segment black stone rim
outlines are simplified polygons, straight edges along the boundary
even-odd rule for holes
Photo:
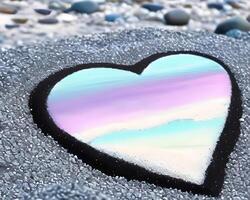
[[[113,176],[122,176],[129,180],[134,180],[145,181],[162,187],[175,188],[185,191],[212,196],[217,196],[220,194],[224,180],[226,163],[228,162],[229,156],[233,149],[238,139],[240,132],[240,122],[239,120],[242,114],[242,106],[241,94],[235,78],[229,68],[221,61],[209,55],[192,51],[178,51],[174,52],[158,53],[146,58],[133,65],[126,65],[107,63],[92,63],[79,65],[61,70],[51,75],[39,83],[31,93],[29,101],[29,107],[35,123],[41,128],[45,135],[49,134],[62,146],[67,149],[69,153],[76,155],[86,163],[108,175]],[[221,65],[227,72],[229,74],[232,86],[232,92],[231,101],[228,114],[225,125],[215,149],[213,153],[212,160],[206,171],[206,176],[203,184],[199,185],[164,175],[160,175],[149,171],[139,166],[111,156],[97,150],[85,143],[79,141],[64,131],[57,127],[48,113],[46,103],[48,95],[55,84],[70,74],[83,69],[103,67],[130,71],[140,75],[147,66],[153,61],[164,56],[175,55],[177,54],[189,54],[196,55],[211,59]]]

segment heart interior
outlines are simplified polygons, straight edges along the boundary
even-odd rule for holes
[[[153,61],[139,74],[124,70],[105,67],[92,68],[80,70],[70,74],[54,85],[47,98],[47,110],[53,121],[59,128],[78,140],[91,146],[100,151],[158,174],[165,175],[200,185],[205,181],[206,171],[211,161],[214,150],[225,125],[230,104],[232,89],[230,78],[226,70],[218,63],[210,59],[201,56],[188,54],[177,54],[162,57]]]

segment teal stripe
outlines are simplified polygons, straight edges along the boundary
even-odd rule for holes
[[[131,72],[124,72],[123,70],[104,68],[87,69],[76,72],[64,78],[64,79],[57,83],[53,90],[50,94],[50,100],[55,100],[53,99],[72,97],[72,95],[80,95],[77,93],[81,92],[88,93],[97,92],[106,88],[123,86],[137,82],[148,80],[152,80],[164,78],[165,79],[175,77],[200,73],[213,72],[218,72],[224,70],[220,65],[212,60],[199,56],[187,54],[181,54],[177,55],[173,55],[160,58],[152,62],[145,70],[140,78],[135,74]]]
[[[221,131],[224,125],[225,117],[219,117],[221,118],[216,118],[209,120],[202,121],[186,120],[176,120],[159,126],[147,129],[141,130],[126,130],[109,133],[102,136],[96,138],[90,142],[91,145],[112,144],[112,143],[117,144],[121,143],[122,144],[131,142],[140,141],[143,143],[143,140],[148,140],[157,138],[161,138],[167,135],[174,136],[178,137],[186,134],[187,133],[194,132],[196,135],[197,131],[202,133],[202,130],[209,130],[211,133],[211,137],[217,138]]]

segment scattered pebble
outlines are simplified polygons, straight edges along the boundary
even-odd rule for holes
[[[34,11],[40,14],[45,15],[49,15],[51,12],[51,10],[47,9],[34,9]]]
[[[18,24],[23,24],[27,23],[28,19],[26,18],[12,18],[12,21]]]
[[[236,9],[238,9],[242,8],[242,7],[239,1],[237,0],[225,0],[225,4],[226,3],[232,7]]]
[[[9,5],[7,5],[3,4],[5,5],[0,5],[0,13],[9,14],[16,14],[18,11],[17,7]]]
[[[105,20],[109,22],[114,22],[118,19],[123,17],[119,14],[114,13],[112,14],[108,14],[105,16]]]
[[[160,4],[154,3],[145,3],[141,6],[144,8],[150,11],[155,12],[156,12],[163,9],[165,7]]]
[[[230,37],[237,39],[241,38],[242,34],[242,31],[241,31],[237,29],[233,29],[227,32],[226,33],[227,36]]]
[[[82,13],[90,14],[95,12],[99,10],[99,6],[95,1],[91,1],[87,0],[85,1],[81,1],[73,3],[71,7],[70,8],[65,10],[65,12],[69,12],[74,11],[80,13],[84,14]]]
[[[215,30],[215,33],[220,34],[225,34],[229,31],[235,29],[237,29],[243,31],[250,31],[250,23],[245,19],[239,16],[237,16],[226,20],[220,23]]]
[[[248,15],[247,20],[249,23],[250,21],[250,15]]]
[[[177,9],[173,10],[169,12],[164,15],[165,23],[168,25],[174,25],[179,26],[186,25],[188,24],[190,19],[190,15],[185,11],[180,9]]]
[[[5,27],[6,29],[10,29],[19,28],[21,26],[17,24],[6,24]]]
[[[58,22],[59,21],[55,18],[44,18],[46,19],[41,19],[37,21],[41,24],[57,24]]]
[[[240,16],[250,22],[249,9],[250,11],[250,0],[244,0],[174,0],[170,1],[158,0],[0,0],[0,28],[0,32],[7,38],[0,46],[10,46],[16,43],[17,39],[28,43],[31,36],[34,41],[40,40],[46,38],[50,35],[55,35],[66,36],[78,34],[89,34],[99,32],[105,32],[120,29],[128,29],[147,26],[159,27],[163,27],[169,30],[178,31],[184,31],[203,30],[211,32],[215,31],[217,25],[235,16]],[[62,33],[57,26],[43,26],[42,32],[46,33],[44,37],[38,37],[37,23],[41,24],[54,24],[61,23],[60,27],[67,26]],[[173,9],[181,10],[182,15],[171,13]],[[11,28],[16,26],[15,24],[21,25],[19,29]],[[44,20],[42,16],[45,18],[54,18],[53,20],[49,19]],[[232,29],[241,29],[233,26]],[[222,33],[225,34],[231,29]],[[8,28],[4,28],[7,23]],[[173,26],[166,26],[163,24],[171,25]],[[18,15],[13,14],[18,13]]]
[[[65,10],[69,7],[68,6],[67,4],[62,2],[59,0],[55,1],[53,1],[49,2],[48,8],[52,10],[62,10],[60,11]]]
[[[212,9],[223,10],[224,8],[224,4],[219,2],[209,2],[207,5],[208,8]]]

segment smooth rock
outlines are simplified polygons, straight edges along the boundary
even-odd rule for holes
[[[95,1],[91,1],[85,0],[87,1],[82,1],[74,3],[72,5],[70,8],[65,10],[65,12],[69,12],[74,11],[80,13],[84,14],[82,13],[90,14],[95,12],[99,10],[99,6],[98,3],[94,2]]]
[[[229,31],[225,34],[229,37],[231,37],[237,39],[241,38],[242,34],[242,31],[241,31],[237,29],[233,29]]]
[[[17,7],[9,5],[7,5],[3,4],[5,5],[0,5],[0,13],[9,14],[16,14],[18,11]]]
[[[12,18],[12,21],[18,24],[23,24],[27,23],[28,19],[26,18]]]
[[[105,16],[105,20],[109,22],[114,22],[118,19],[122,17],[120,14],[112,13],[114,14],[108,14]]]
[[[34,11],[40,14],[45,15],[49,15],[51,12],[51,10],[47,9],[34,9]]]
[[[163,9],[165,7],[160,4],[154,3],[145,3],[141,6],[144,8],[150,11],[155,12],[156,12]]]
[[[59,1],[53,1],[49,3],[48,8],[52,10],[64,10],[68,8],[67,4]]]
[[[57,24],[58,22],[59,21],[55,18],[44,18],[46,19],[41,19],[37,21],[41,24]]]
[[[176,25],[178,26],[187,25],[190,19],[190,15],[186,12],[184,10],[178,9],[174,9],[176,10],[173,10],[165,14],[164,17],[165,23],[168,25]]]
[[[223,10],[224,8],[224,4],[219,2],[211,2],[207,4],[207,7],[211,9]]]
[[[242,8],[242,6],[239,2],[238,0],[226,0],[225,3],[226,3],[232,7],[236,9],[238,9]]]
[[[248,15],[247,20],[249,23],[250,21],[250,15]]]
[[[220,23],[215,30],[215,33],[220,34],[225,34],[229,31],[235,29],[237,29],[241,31],[250,31],[250,23],[245,19],[239,16],[237,16],[226,20]]]
[[[17,24],[6,24],[5,27],[6,29],[10,29],[19,28],[19,25]]]

